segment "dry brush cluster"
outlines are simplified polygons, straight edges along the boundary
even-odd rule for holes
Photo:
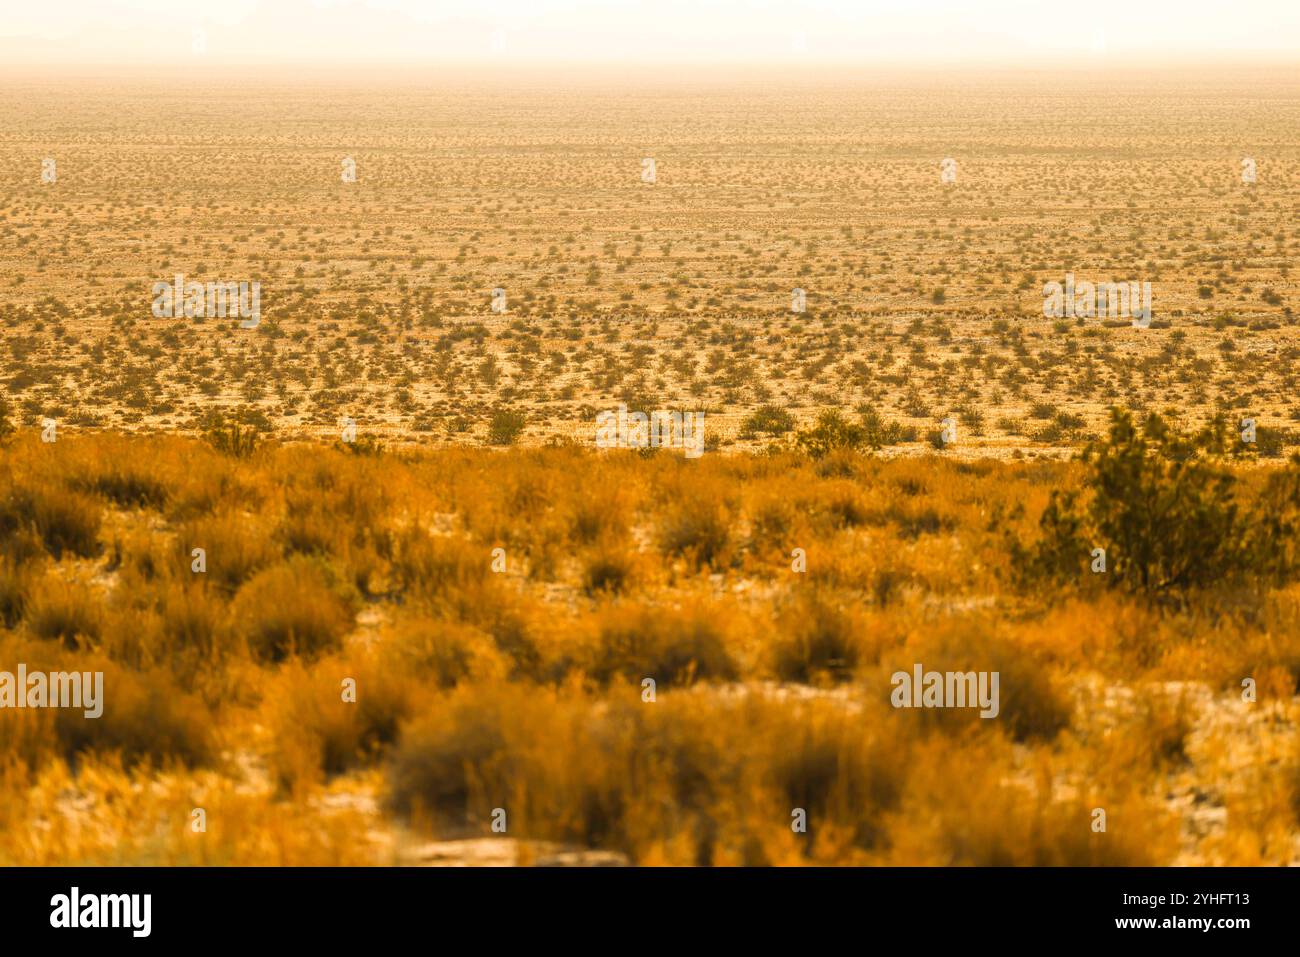
[[[1167,863],[1180,857],[1250,863],[1290,859],[1298,778],[1293,757],[1253,768],[1250,787],[1219,774],[1238,742],[1210,719],[1237,706],[1244,676],[1259,685],[1258,714],[1283,722],[1300,673],[1300,598],[1293,561],[1297,466],[1263,475],[1222,455],[1211,439],[1117,414],[1109,437],[1078,463],[961,462],[938,457],[889,460],[858,450],[701,458],[578,449],[387,451],[265,441],[246,455],[183,437],[77,436],[47,444],[25,431],[0,456],[0,649],[31,666],[105,672],[106,713],[93,722],[57,710],[5,712],[1,858],[16,861],[378,862],[395,851],[373,834],[485,835],[493,808],[507,808],[511,836],[613,850],[641,863]],[[1237,571],[1182,579],[1142,572],[1152,541],[1110,535],[1106,507],[1082,503],[1105,488],[1121,508],[1143,507],[1189,528],[1187,544],[1213,563],[1236,547],[1223,536],[1282,530],[1285,547],[1238,556]],[[1003,713],[991,722],[961,711],[900,711],[889,707],[889,674],[913,666],[1001,672]],[[1173,796],[1187,781],[1230,814],[1227,827],[1197,834]],[[1110,574],[1093,575],[1079,538],[1110,549]],[[207,807],[211,831],[190,833],[190,808]],[[1108,832],[1092,833],[1088,812],[1108,808]],[[808,811],[808,834],[791,832],[791,809]],[[1079,498],[1066,534],[1062,496]],[[1169,457],[1179,435],[1190,458]]]

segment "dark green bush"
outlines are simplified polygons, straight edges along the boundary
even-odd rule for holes
[[[513,445],[517,440],[524,429],[526,420],[524,414],[518,411],[503,409],[494,413],[489,426],[488,440],[491,445]]]
[[[1150,594],[1205,587],[1245,576],[1267,575],[1275,579],[1289,578],[1297,569],[1294,540],[1300,529],[1300,471],[1294,466],[1270,478],[1262,494],[1243,505],[1237,477],[1224,460],[1234,453],[1233,439],[1220,416],[1197,433],[1184,432],[1153,412],[1139,428],[1126,410],[1113,409],[1107,438],[1090,444],[1081,457],[1088,467],[1086,496],[1060,491],[1054,493],[1040,521],[1041,539],[1030,549],[1016,549],[1016,564],[1024,577],[1070,578],[1088,573],[1091,551],[1105,548],[1107,567],[1102,582]]]
[[[795,424],[793,416],[788,412],[774,405],[764,405],[748,416],[742,424],[742,433],[747,434],[761,433],[771,435],[785,434],[793,430]]]

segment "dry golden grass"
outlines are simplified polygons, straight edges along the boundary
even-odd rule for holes
[[[339,863],[397,861],[423,838],[488,835],[494,808],[506,809],[510,837],[615,851],[641,863],[789,863],[1063,864],[1291,861],[1296,807],[1275,795],[1297,792],[1293,697],[1300,671],[1298,586],[1232,582],[1170,601],[1090,581],[1023,583],[1015,572],[1012,543],[1034,543],[1049,491],[1082,488],[1080,464],[965,462],[939,457],[887,460],[865,454],[705,457],[566,449],[456,450],[362,456],[323,446],[269,444],[240,460],[180,437],[69,437],[47,446],[28,433],[0,452],[0,480],[37,499],[66,500],[99,517],[94,536],[71,551],[43,507],[20,519],[10,541],[37,541],[6,561],[12,618],[0,638],[0,661],[106,672],[105,716],[95,721],[64,711],[5,710],[2,756],[14,786],[4,789],[0,858],[15,862]],[[902,711],[889,707],[890,674],[919,662],[938,670],[998,670],[1003,711],[991,722],[966,711]],[[110,481],[125,455],[141,473],[178,476],[163,495],[117,499]],[[616,585],[592,586],[594,563],[631,569]],[[1241,466],[1243,505],[1260,492],[1252,466]],[[1241,702],[1241,678],[1257,679],[1258,701]],[[808,812],[808,833],[791,831],[792,809]],[[1107,810],[1107,832],[1091,831],[1092,809]],[[206,572],[192,572],[193,547],[207,549]],[[207,831],[190,830],[192,809],[205,809]],[[807,572],[792,571],[793,549],[806,549]],[[643,679],[656,681],[654,701],[643,700]]]

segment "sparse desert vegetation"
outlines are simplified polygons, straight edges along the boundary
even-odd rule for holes
[[[1300,80],[1265,67],[1242,71],[970,74],[959,87],[933,76],[809,71],[766,93],[743,75],[456,81],[391,76],[325,95],[315,79],[220,83],[0,78],[0,669],[103,671],[107,701],[100,719],[60,709],[0,709],[0,864],[389,864],[455,860],[508,814],[511,861],[661,864],[1271,864],[1300,862],[1300,426],[1296,358]],[[1001,675],[1000,715],[892,707],[891,676],[916,664]],[[1043,317],[1043,285],[1069,274],[1153,284],[1154,321]],[[261,283],[261,322],[152,316],[150,288],[175,276]],[[596,448],[597,415],[704,413],[704,451]],[[58,181],[41,182],[40,156],[58,157]],[[1241,182],[1245,153],[1258,160],[1258,182]],[[939,161],[956,157],[956,182],[940,182]]]
[[[922,455],[943,417],[959,418],[964,456],[1058,456],[1105,431],[1108,407],[1252,417],[1273,433],[1272,455],[1296,444],[1296,198],[1300,191],[1295,73],[1262,66],[1229,71],[972,74],[953,86],[933,76],[819,71],[783,77],[781,97],[758,96],[748,75],[530,77],[518,85],[498,76],[378,79],[333,102],[315,77],[213,84],[5,78],[0,117],[0,311],[5,391],[26,428],[52,417],[65,429],[196,431],[237,407],[282,435],[336,439],[346,417],[363,437],[425,445],[588,438],[595,414],[617,406],[706,410],[715,448],[757,449],[767,440],[761,410],[778,410],[806,429],[824,408],[869,409],[907,431],[896,452]],[[260,282],[263,317],[255,330],[221,319],[154,318],[151,287],[179,274],[196,281]],[[1072,274],[1094,282],[1149,281],[1154,299],[1152,326],[1135,330],[1127,318],[1043,318],[1043,286]],[[42,183],[34,144],[58,163],[58,182]],[[1258,182],[1242,183],[1242,156],[1258,162]],[[957,181],[941,183],[939,161],[953,156]],[[640,180],[645,155],[656,159],[656,182]],[[791,290],[806,291],[806,312],[791,312]],[[341,182],[342,159],[355,161],[356,182]],[[224,148],[200,152],[182,145],[195,138]],[[1045,117],[1069,117],[1069,136]]]

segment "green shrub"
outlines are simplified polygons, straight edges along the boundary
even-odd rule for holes
[[[778,435],[788,433],[794,428],[795,422],[793,416],[788,412],[774,405],[764,405],[751,414],[743,421],[741,429],[743,434],[750,434],[761,433],[769,435]]]
[[[239,458],[246,458],[256,450],[261,435],[271,431],[270,422],[262,412],[250,407],[225,412],[220,410],[210,410],[200,421],[199,426],[206,440],[221,453]]]
[[[1016,549],[1015,557],[1021,576],[1067,578],[1084,573],[1093,548],[1105,549],[1107,568],[1103,582],[1151,594],[1209,586],[1246,575],[1268,574],[1277,579],[1291,576],[1296,569],[1293,541],[1300,530],[1300,471],[1295,466],[1271,478],[1249,511],[1239,501],[1237,476],[1221,461],[1233,448],[1220,416],[1196,434],[1185,433],[1154,413],[1138,428],[1127,411],[1114,408],[1107,438],[1089,445],[1082,457],[1088,467],[1086,503],[1070,492],[1055,492],[1040,521],[1041,538],[1032,549]]]
[[[914,427],[883,419],[875,410],[867,408],[861,411],[861,416],[864,444],[871,449],[877,449],[905,442],[916,441],[917,431]]]
[[[798,449],[813,459],[821,459],[832,453],[840,451],[852,451],[861,448],[866,441],[866,430],[861,426],[851,422],[837,409],[821,410],[813,427],[796,433],[795,442]]]
[[[514,410],[503,409],[495,412],[489,424],[488,437],[489,444],[505,446],[513,445],[522,433],[524,429],[526,421],[524,413]]]

